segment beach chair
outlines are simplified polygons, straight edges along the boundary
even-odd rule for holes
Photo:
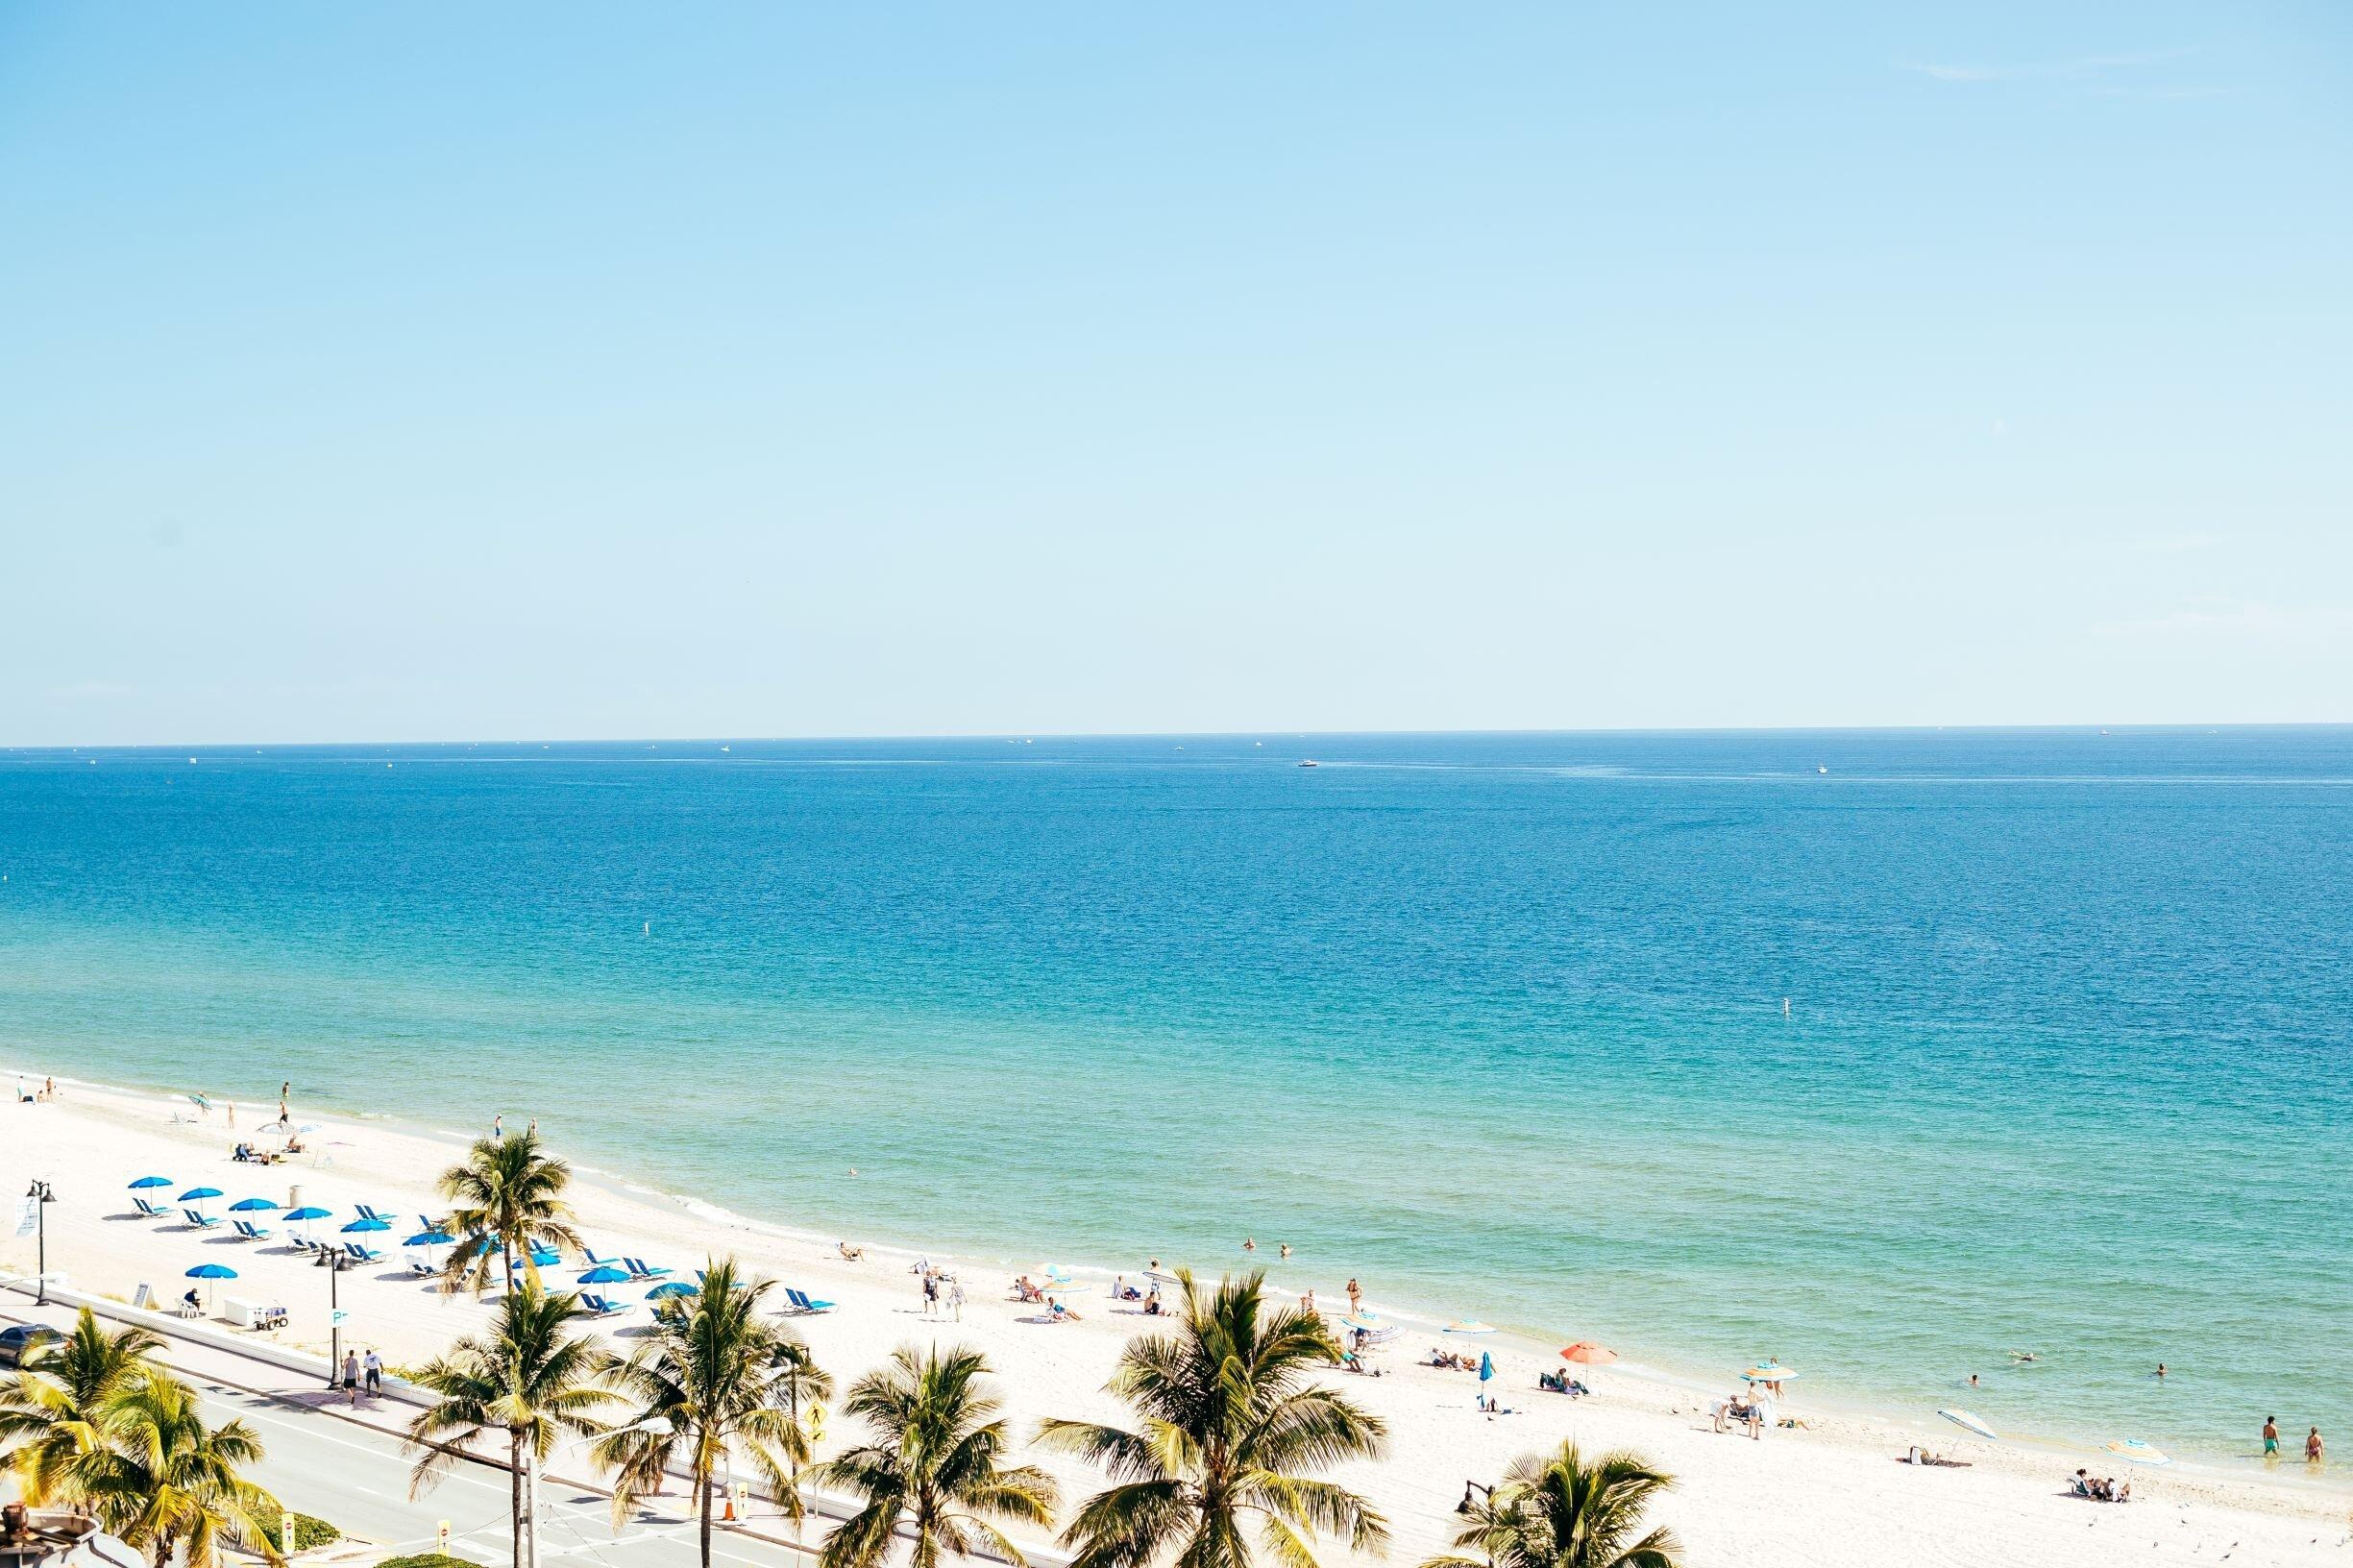
[[[650,1267],[642,1259],[634,1257],[624,1257],[623,1263],[630,1272],[633,1278],[639,1280],[650,1280],[664,1278],[674,1272],[668,1267]]]
[[[250,1240],[258,1241],[268,1239],[272,1234],[270,1230],[248,1221],[239,1220],[234,1222],[234,1228],[240,1236]]]
[[[208,1229],[217,1227],[222,1222],[218,1216],[208,1216],[191,1208],[183,1211],[186,1223],[200,1229]]]
[[[392,1216],[383,1213],[372,1206],[365,1204],[355,1204],[355,1209],[360,1218],[366,1220],[380,1220],[388,1224],[392,1224]]]
[[[836,1304],[829,1301],[814,1300],[803,1290],[786,1288],[786,1296],[791,1306],[800,1314],[811,1315],[835,1311]]]
[[[168,1217],[168,1210],[142,1197],[135,1196],[133,1200],[136,1208],[143,1216],[153,1218]]]
[[[380,1262],[384,1256],[381,1252],[355,1241],[351,1241],[344,1244],[346,1254],[355,1262],[372,1264]]]
[[[600,1266],[618,1266],[618,1259],[598,1255],[590,1246],[582,1245],[582,1257],[591,1267]]]
[[[544,1269],[559,1266],[561,1262],[561,1253],[556,1249],[545,1246],[534,1246],[530,1251],[529,1256],[532,1266]]]
[[[623,1310],[620,1306],[600,1295],[584,1293],[580,1298],[581,1305],[593,1315],[601,1318],[619,1314]]]

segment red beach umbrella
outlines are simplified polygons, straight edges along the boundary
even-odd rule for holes
[[[1586,1341],[1578,1341],[1561,1350],[1559,1354],[1563,1360],[1575,1363],[1597,1365],[1613,1362],[1619,1359],[1616,1351]]]

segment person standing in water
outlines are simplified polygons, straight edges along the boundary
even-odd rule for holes
[[[1350,1304],[1350,1310],[1352,1316],[1360,1312],[1360,1303],[1361,1299],[1360,1284],[1356,1278],[1350,1277],[1345,1288]]]
[[[494,1117],[490,1132],[490,1139],[495,1142],[502,1142],[503,1139],[502,1114],[497,1114]]]
[[[2262,1430],[2263,1451],[2266,1458],[2275,1458],[2278,1453],[2279,1437],[2275,1415],[2267,1415]]]
[[[2316,1425],[2310,1428],[2305,1447],[2305,1453],[2308,1463],[2318,1463],[2323,1459],[2324,1447],[2319,1428]]]

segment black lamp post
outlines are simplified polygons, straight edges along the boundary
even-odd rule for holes
[[[330,1272],[331,1332],[331,1354],[327,1386],[331,1391],[339,1386],[341,1355],[340,1344],[339,1276],[341,1269],[341,1260],[331,1250],[320,1252],[319,1262]]]
[[[37,1304],[45,1305],[46,1267],[45,1261],[45,1207],[55,1201],[53,1189],[45,1180],[36,1178],[28,1188],[26,1197],[34,1202],[37,1217]]]

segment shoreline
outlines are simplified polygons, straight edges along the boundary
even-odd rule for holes
[[[650,1184],[631,1173],[576,1159],[552,1139],[550,1148],[568,1162],[576,1180],[624,1202],[674,1208],[714,1226],[787,1245],[831,1246],[848,1238],[870,1254],[913,1265],[926,1260],[1008,1275],[1037,1269],[1011,1253],[986,1257],[908,1237],[871,1238],[855,1225],[819,1229],[740,1213],[708,1199]],[[2202,1452],[2192,1458],[2174,1457],[2165,1472],[2221,1484],[2245,1484],[2296,1496],[2353,1498],[2353,1471],[2340,1470],[2312,1475],[2268,1468],[2259,1456],[2222,1457]],[[1824,1392],[1809,1384],[1799,1397],[1805,1411],[1909,1434],[1925,1446],[1962,1444],[1964,1453],[1976,1444],[1935,1417],[1866,1395]],[[1567,1331],[1549,1336],[1505,1326],[1474,1342],[1446,1337],[1447,1317],[1419,1303],[1403,1311],[1375,1301],[1368,1291],[1365,1300],[1401,1328],[1397,1346],[1415,1335],[1446,1348],[1482,1348],[1547,1363]],[[1609,1379],[1630,1379],[1675,1398],[1707,1401],[1717,1397],[1726,1379],[1670,1363],[1624,1358],[1607,1367]],[[480,1136],[423,1122],[399,1114],[341,1108],[328,1100],[319,1115],[433,1142],[456,1155]],[[175,1110],[199,1091],[219,1102],[224,1096],[159,1083],[126,1085],[0,1065],[0,1078],[55,1076],[61,1087],[134,1101],[152,1094],[162,1109]],[[2103,1456],[2096,1439],[2004,1427],[1999,1445],[2014,1452],[2096,1464]],[[1143,1268],[1069,1261],[1071,1273],[1102,1286]],[[1247,1255],[1214,1272],[1238,1276],[1265,1265]],[[1269,1281],[1265,1289],[1273,1296],[1295,1300],[1298,1294]],[[261,1107],[272,1095],[256,1094],[236,1103]],[[1968,1391],[1956,1388],[1954,1404],[1965,1403]]]
[[[907,1263],[920,1257],[944,1262],[969,1282],[971,1322],[997,1304],[996,1286],[1008,1276],[1037,1265],[1008,1258],[978,1258],[968,1250],[944,1250],[905,1240],[869,1240],[852,1233],[870,1252],[864,1270],[831,1260],[833,1235],[756,1217],[636,1180],[631,1171],[590,1161],[576,1164],[575,1202],[583,1216],[583,1232],[610,1246],[616,1230],[654,1237],[640,1244],[681,1269],[699,1261],[682,1252],[701,1231],[710,1250],[733,1250],[766,1274],[776,1274],[775,1261],[801,1255],[783,1269],[787,1281],[851,1307],[855,1287],[873,1293],[876,1273],[885,1281],[907,1281]],[[185,1109],[185,1090],[155,1086],[129,1088],[61,1073],[61,1102],[55,1107],[15,1107],[21,1112],[50,1112],[77,1120],[98,1120],[131,1134],[143,1125],[183,1144],[212,1144],[226,1171],[257,1188],[310,1180],[320,1187],[341,1187],[354,1177],[369,1184],[361,1201],[385,1201],[394,1181],[415,1193],[470,1140],[466,1133],[387,1114],[319,1112],[315,1157],[321,1165],[279,1165],[267,1175],[226,1164],[227,1120],[189,1120],[173,1126],[169,1116]],[[1839,1488],[1854,1491],[1872,1469],[1854,1470],[1855,1458],[1900,1458],[1912,1442],[1970,1460],[1975,1469],[1929,1474],[2043,1479],[2071,1473],[2079,1464],[2125,1469],[2086,1442],[2006,1436],[1997,1447],[1978,1443],[1932,1415],[1912,1415],[1808,1391],[1801,1384],[1795,1398],[1782,1403],[1783,1415],[1800,1415],[1808,1427],[1802,1433],[1775,1433],[1766,1453],[1818,1441],[1844,1477]],[[2275,1474],[2258,1473],[2253,1464],[2215,1464],[2188,1458],[2150,1473],[2134,1466],[2134,1483],[2145,1498],[2155,1490],[2222,1511],[2230,1519],[2342,1521],[2349,1488],[2332,1473],[2304,1477],[2298,1458]],[[1561,1417],[1577,1417],[1573,1427],[1589,1427],[1582,1416],[1605,1407],[1648,1428],[1666,1417],[1668,1437],[1677,1430],[1707,1433],[1705,1406],[1721,1389],[1671,1368],[1620,1361],[1585,1378],[1595,1388],[1593,1399],[1520,1407],[1520,1415],[1539,1415],[1555,1426]],[[1042,1385],[1060,1384],[1042,1408],[1030,1401],[1015,1401],[1022,1416],[1061,1411],[1094,1395],[1092,1415],[1117,1415],[1117,1409],[1098,1394],[1118,1342],[1133,1329],[1149,1325],[1140,1313],[1105,1312],[1104,1294],[1083,1296],[1083,1311],[1115,1333],[1114,1342],[1087,1360],[1083,1376],[1058,1364]],[[1387,1378],[1364,1384],[1343,1379],[1347,1385],[1381,1389],[1406,1378],[1445,1389],[1465,1404],[1477,1382],[1408,1361],[1435,1343],[1467,1348],[1469,1342],[1446,1342],[1419,1313],[1387,1313],[1408,1330],[1385,1353]],[[1553,1346],[1501,1332],[1470,1348],[1491,1351],[1506,1373],[1504,1399],[1531,1399],[1532,1369],[1551,1365]],[[1400,1520],[1419,1513],[1418,1543],[1435,1552],[1452,1521],[1452,1497],[1409,1497],[1407,1505],[1367,1485]],[[411,1325],[378,1335],[403,1357],[436,1352],[464,1326],[448,1326],[420,1340]],[[911,1300],[911,1283],[900,1283],[872,1304],[912,1323],[877,1319],[895,1340],[925,1322],[896,1303]],[[130,1287],[110,1248],[100,1255],[114,1276],[77,1276],[81,1286],[127,1297]],[[1455,1443],[1445,1443],[1434,1461],[1479,1479],[1481,1466]],[[1078,1328],[1017,1331],[1054,1338],[1054,1353],[1102,1335]],[[380,1178],[364,1165],[346,1165],[346,1150],[352,1162],[380,1150],[394,1160]],[[1518,1435],[1483,1468],[1493,1475],[1509,1457],[1537,1444]],[[434,1301],[432,1318],[466,1312],[467,1303]],[[1089,1279],[1110,1279],[1123,1269],[1073,1263]],[[841,1313],[803,1322],[813,1342]],[[865,1366],[827,1358],[837,1375],[854,1375]],[[1719,1436],[1707,1458],[1725,1458],[1732,1436]],[[1667,1462],[1697,1488],[1702,1482],[1685,1462]],[[57,1232],[52,1232],[52,1261],[67,1258]],[[1008,1379],[1000,1344],[984,1344]],[[1900,1464],[1881,1465],[1900,1477],[1918,1473]],[[1662,1439],[1652,1435],[1634,1445],[1651,1451]],[[150,1234],[159,1241],[178,1227],[163,1227]],[[108,1191],[109,1208],[120,1208],[118,1191]],[[267,1106],[256,1096],[250,1103],[268,1117]],[[1752,1560],[1777,1564],[1784,1558],[1768,1555]],[[1066,1476],[1066,1485],[1084,1485],[1080,1476]],[[421,1208],[430,1208],[429,1196],[413,1196]],[[26,1068],[29,1084],[43,1075]],[[118,1140],[94,1137],[94,1145]]]

